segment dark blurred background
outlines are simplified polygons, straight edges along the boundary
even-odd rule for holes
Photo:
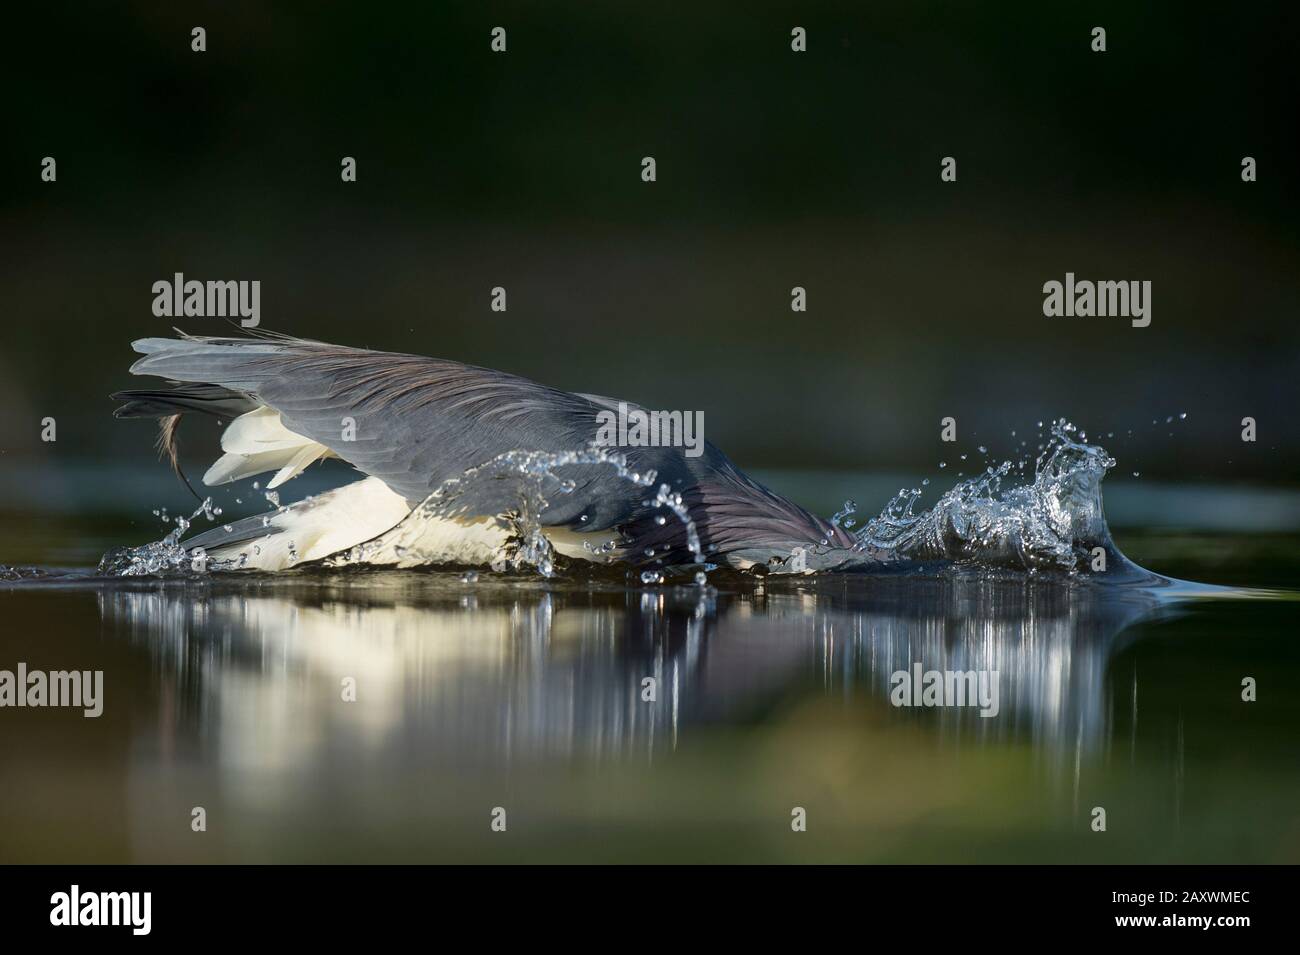
[[[932,470],[954,450],[939,443],[939,418],[957,417],[961,448],[1009,455],[1040,419],[1066,415],[1119,454],[1124,475],[1278,483],[1300,480],[1297,375],[1296,5],[871,3],[622,4],[618,3],[80,3],[8,10],[1,199],[0,460],[17,467],[75,458],[102,463],[147,461],[154,432],[143,422],[112,422],[108,392],[129,385],[130,339],[181,328],[221,333],[220,319],[155,319],[150,284],[180,271],[192,279],[260,279],[263,328],[358,345],[428,354],[501,368],[565,388],[621,396],[658,408],[704,409],[707,435],[746,467]],[[1082,278],[1151,280],[1154,321],[1142,330],[1119,318],[1045,319],[1041,285],[1070,271]],[[40,443],[40,418],[58,419],[58,444]],[[213,459],[212,442],[186,445],[196,467]],[[340,182],[340,157],[357,157],[358,182]],[[807,314],[789,311],[793,285],[808,288]],[[1258,418],[1258,444],[1240,441],[1240,419]],[[958,182],[940,182],[942,156],[957,157]],[[791,27],[808,29],[808,52],[790,52]],[[490,29],[507,28],[508,53],[490,52]],[[207,53],[190,52],[191,27],[207,28]],[[490,311],[489,290],[507,288],[508,312]],[[1090,51],[1091,27],[1106,27],[1108,52]],[[1242,156],[1258,160],[1258,182],[1240,181]],[[640,159],[655,156],[659,181],[641,182]],[[40,182],[45,155],[57,158],[58,182]]]

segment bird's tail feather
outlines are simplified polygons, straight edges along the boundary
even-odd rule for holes
[[[184,474],[179,463],[178,438],[179,423],[184,414],[193,412],[220,417],[236,417],[256,407],[256,403],[241,393],[216,385],[204,383],[186,383],[167,389],[147,389],[123,391],[112,394],[111,398],[122,403],[115,411],[115,418],[144,417],[161,419],[157,444],[160,456],[168,461],[173,471],[197,499],[202,500]]]

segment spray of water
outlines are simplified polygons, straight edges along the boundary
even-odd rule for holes
[[[914,511],[922,490],[916,488],[902,490],[857,535],[859,549],[878,561],[953,560],[1017,567],[1033,572],[1048,569],[1076,572],[1091,555],[1091,547],[1111,545],[1102,509],[1101,481],[1115,462],[1102,448],[1084,443],[1073,425],[1062,419],[1051,424],[1051,436],[1036,460],[1033,479],[1025,483],[1013,483],[1024,466],[1007,460],[957,484],[941,496],[933,508],[919,514]]]
[[[514,505],[496,517],[510,528],[509,538],[490,565],[497,572],[529,570],[548,577],[555,575],[556,555],[540,518],[556,496],[574,493],[574,481],[556,476],[559,469],[576,465],[608,467],[620,478],[637,487],[653,488],[657,475],[654,471],[638,472],[629,467],[626,456],[611,449],[593,446],[584,450],[557,453],[519,450],[507,452],[444,482],[396,526],[384,534],[325,561],[326,565],[337,567],[387,561],[388,554],[399,556],[405,565],[436,562],[437,555],[420,553],[420,541],[429,525],[469,515],[468,493],[488,482],[508,481]],[[664,509],[682,522],[690,548],[700,564],[704,563],[697,530],[680,495],[661,484],[654,496],[645,502],[647,506]]]
[[[1074,426],[1062,419],[1051,424],[1051,435],[1035,462],[1032,480],[1023,479],[1026,463],[1005,461],[953,486],[927,511],[916,511],[922,489],[903,489],[854,535],[855,544],[846,552],[829,554],[827,540],[809,541],[807,553],[833,557],[814,566],[856,568],[922,561],[951,561],[1020,568],[1032,572],[1047,569],[1074,572],[1081,568],[1095,546],[1111,547],[1102,509],[1100,485],[1113,460],[1102,448],[1087,444]],[[576,465],[606,467],[635,487],[655,490],[642,503],[663,511],[657,522],[680,521],[696,568],[696,583],[706,583],[703,572],[709,568],[694,521],[680,494],[665,484],[656,485],[656,473],[631,470],[625,456],[609,448],[594,447],[560,453],[514,450],[445,481],[392,530],[322,561],[329,568],[391,563],[396,556],[404,566],[436,563],[439,555],[421,553],[421,538],[432,524],[473,514],[471,492],[491,482],[497,496],[503,487],[512,504],[494,519],[509,532],[490,565],[497,572],[526,571],[552,577],[557,571],[556,553],[540,518],[555,499],[575,491],[574,481],[558,477],[557,470]],[[100,573],[129,576],[174,572],[201,573],[255,566],[259,545],[255,542],[235,558],[215,559],[179,542],[200,514],[211,520],[220,513],[208,500],[188,518],[177,517],[175,528],[158,542],[109,552],[100,564]],[[850,501],[829,520],[846,531],[855,526],[856,504]],[[615,543],[587,547],[597,559],[617,556]],[[643,583],[661,583],[665,572],[652,569],[641,572]],[[268,493],[268,501],[281,513],[306,504],[283,506]]]
[[[174,529],[158,541],[132,548],[117,548],[104,555],[98,568],[99,573],[109,576],[144,576],[177,571],[206,570],[206,555],[201,552],[194,552],[178,542],[200,516],[213,520],[221,513],[209,497],[187,518],[183,516],[176,516]],[[166,520],[166,514],[159,514]]]

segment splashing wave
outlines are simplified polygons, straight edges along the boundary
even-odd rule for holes
[[[902,490],[855,535],[852,547],[836,548],[823,541],[808,541],[807,554],[820,558],[810,565],[846,572],[938,562],[1074,574],[1088,571],[1099,558],[1115,569],[1137,571],[1112,544],[1102,509],[1101,482],[1115,462],[1102,447],[1087,444],[1074,426],[1062,419],[1053,423],[1050,437],[1036,461],[1032,480],[1017,482],[1015,475],[1025,469],[1008,461],[953,486],[928,510],[916,512],[921,489]],[[496,517],[509,531],[507,540],[491,562],[492,570],[535,572],[547,577],[559,573],[554,549],[539,519],[556,495],[573,493],[574,484],[557,476],[557,470],[578,464],[609,467],[622,479],[647,490],[647,504],[665,511],[659,522],[671,519],[681,523],[698,583],[703,583],[703,571],[714,570],[683,498],[664,484],[655,489],[656,474],[632,471],[623,455],[604,448],[555,453],[512,450],[445,482],[392,529],[370,540],[318,562],[332,568],[394,563],[394,554],[406,566],[437,561],[419,553],[419,539],[430,523],[466,514],[465,492],[486,482],[504,482],[504,495],[514,503]],[[112,551],[103,558],[98,571],[115,577],[244,569],[250,554],[217,561],[179,541],[195,518],[214,514],[210,499],[159,542]],[[618,561],[618,551],[609,545],[592,552],[597,560]],[[659,583],[670,568],[643,570],[642,582]],[[789,555],[774,555],[773,566],[804,568],[803,556],[792,566]],[[852,504],[830,519],[836,527],[846,527]],[[282,512],[309,505],[308,501],[280,508]],[[637,559],[627,563],[640,570],[647,562]]]
[[[1049,441],[1037,460],[1032,482],[1004,487],[1014,468],[1009,460],[953,487],[929,511],[913,514],[920,490],[901,491],[858,535],[859,546],[877,560],[955,560],[1018,567],[1032,571],[1047,569],[1074,571],[1090,566],[1096,547],[1115,552],[1102,509],[1101,482],[1115,462],[1103,448],[1075,440],[1077,429],[1063,419],[1053,423]]]

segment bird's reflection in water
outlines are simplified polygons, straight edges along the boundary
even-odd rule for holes
[[[1130,687],[1108,693],[1107,664],[1131,626],[1171,606],[1156,590],[956,574],[766,582],[702,592],[693,587],[642,589],[484,578],[468,584],[453,574],[393,573],[109,588],[100,592],[101,616],[149,653],[173,707],[176,733],[203,741],[228,768],[307,771],[338,754],[369,765],[514,766],[524,761],[658,759],[698,727],[753,720],[787,695],[816,694],[875,705],[894,719],[924,721],[959,747],[995,740],[1029,742],[1059,771],[1105,743],[1112,715],[1110,699],[1128,700]],[[984,719],[975,707],[899,710],[890,704],[891,675],[920,662],[925,669],[999,672],[999,713]]]

